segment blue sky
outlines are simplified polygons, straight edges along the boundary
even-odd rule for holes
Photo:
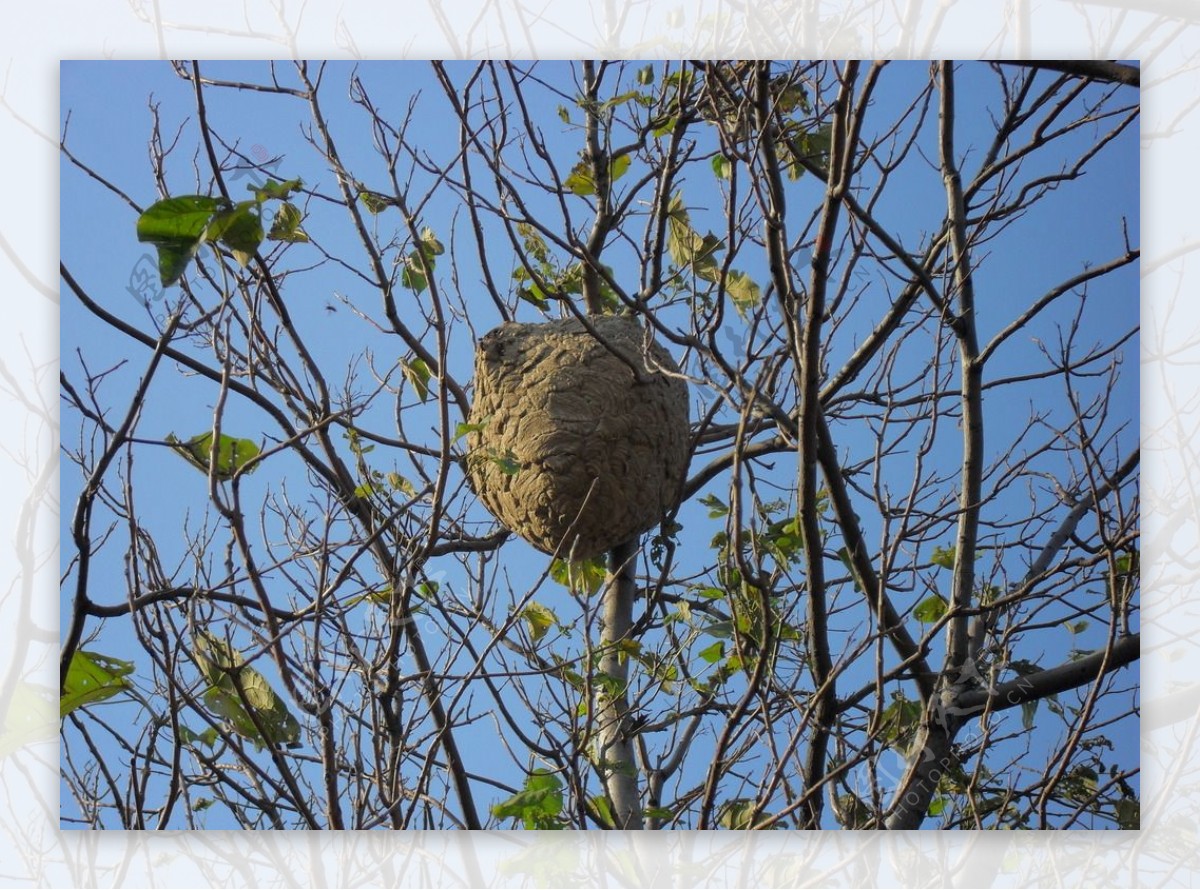
[[[205,159],[195,156],[195,110],[190,88],[163,63],[63,63],[61,105],[68,148],[144,207],[157,197],[146,149],[152,118],[148,103],[158,102],[164,143],[181,136],[166,175],[172,194],[196,192],[195,164],[204,169]],[[1130,241],[1138,245],[1138,133],[1131,131],[1086,174],[1091,186],[1048,197],[1050,231],[1016,226],[989,246],[1002,262],[985,264],[979,275],[980,321],[984,338],[1010,320],[1013,309],[1078,270],[1080,255],[1102,261],[1121,252],[1118,210],[1127,217]],[[141,321],[146,312],[130,288],[145,296],[135,276],[148,250],[134,239],[135,211],[63,160],[61,238],[63,261],[102,304],[122,317]],[[236,134],[241,150],[254,158],[279,157],[278,178],[301,177],[307,186],[330,194],[335,187],[330,173],[305,141],[306,110],[298,99],[225,91],[210,109],[210,122],[223,134]],[[335,361],[362,345],[362,327],[339,299],[370,308],[375,296],[335,268],[327,267],[297,278],[304,286],[283,291],[300,327]],[[426,64],[373,63],[357,70],[386,113],[401,119],[416,94],[412,127],[420,129],[419,141],[435,157],[453,153],[457,144],[457,124],[439,108],[440,91]],[[148,359],[145,350],[102,330],[74,300],[65,297],[62,310],[63,371],[78,374],[75,348],[83,349],[93,372],[128,358],[130,364],[111,380],[112,404],[120,406]],[[179,374],[154,386],[143,410],[141,431],[145,436],[188,435],[206,429],[216,391],[212,385]],[[926,176],[905,178],[877,209],[878,219],[907,242],[937,225],[944,197],[932,154]],[[345,164],[369,184],[384,181],[384,171],[370,148],[363,114],[344,99],[349,64],[327,68],[329,124],[339,137]],[[166,449],[151,449],[138,457],[137,470],[145,485],[162,487],[161,518],[199,515],[204,480]],[[1092,286],[1087,299],[1103,311],[1089,311],[1078,335],[1085,340],[1137,323],[1136,266]],[[1130,421],[1122,439],[1129,449],[1137,442],[1137,339],[1125,346],[1125,367],[1114,402]],[[1000,428],[1026,424],[1031,407],[1047,400],[1045,382],[1010,390],[990,421]],[[697,168],[683,184],[698,229],[720,208],[714,181]],[[889,69],[874,102],[881,107],[900,101],[927,72],[923,62]],[[1038,344],[1024,335],[1007,343],[988,375],[1018,374],[1038,357]],[[544,120],[564,171],[577,148],[574,134],[560,125],[550,97],[534,114]],[[516,591],[544,570],[545,558],[515,542],[507,546]],[[425,220],[440,233],[464,230],[454,200],[429,204]],[[702,548],[721,526],[693,503],[680,514]],[[984,148],[987,117],[975,117],[978,145],[968,122],[958,138],[960,149],[967,148],[964,176]],[[203,66],[209,77],[266,77],[264,64],[214,63]],[[465,298],[479,333],[500,319],[480,287],[478,299]],[[337,243],[341,218],[314,213],[305,224],[319,240]],[[901,282],[864,283],[863,304],[885,307]],[[966,69],[959,78],[960,100],[988,99],[981,74]],[[818,190],[810,176],[790,187],[789,199],[798,205],[817,200]],[[1060,651],[1046,650],[1043,664],[1059,662],[1071,647],[1089,648],[1063,632]],[[466,294],[479,274],[464,250],[459,287]],[[462,381],[469,377],[470,351],[460,350],[450,367]],[[300,269],[314,261],[299,247],[288,253],[287,266]],[[78,475],[63,467],[64,504],[71,502]],[[232,405],[229,426],[262,421]],[[863,332],[849,329],[833,354],[848,352]],[[64,411],[63,439],[69,446],[78,427]],[[119,564],[109,563],[115,599],[121,597]],[[120,630],[106,628],[106,646],[120,645]],[[946,461],[954,458],[954,438],[941,443]],[[508,271],[512,260],[493,256],[496,270]],[[1135,729],[1127,727],[1121,744],[1136,745]],[[537,320],[537,311],[522,304],[522,320]],[[568,71],[567,66],[549,65],[547,79]],[[1054,316],[1041,331],[1048,337],[1062,317]],[[248,496],[269,481],[253,479],[247,487]],[[751,274],[766,279],[762,265],[746,267]],[[562,592],[555,608],[569,608]],[[1056,391],[1049,407],[1061,410]],[[232,179],[235,198],[243,181]],[[696,392],[697,403],[712,396]],[[735,324],[728,337],[741,336]],[[258,437],[257,429],[238,433]],[[292,75],[281,65],[281,79]]]

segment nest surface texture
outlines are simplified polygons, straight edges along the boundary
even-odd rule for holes
[[[483,503],[503,525],[542,551],[576,559],[593,558],[653,527],[678,503],[689,456],[688,388],[669,353],[647,336],[646,330],[632,317],[608,316],[530,324],[506,323],[486,334],[477,345],[471,423],[479,427],[469,438],[468,474]]]

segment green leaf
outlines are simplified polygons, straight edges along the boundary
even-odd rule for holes
[[[713,157],[711,163],[712,168],[715,175],[718,179],[726,180],[730,178],[732,170],[732,161],[727,157],[718,154]]]
[[[404,267],[401,274],[401,282],[403,286],[417,294],[421,293],[428,287],[428,277],[417,252],[414,252],[404,259]]]
[[[948,603],[943,597],[937,594],[933,594],[918,604],[914,610],[914,616],[923,623],[929,624],[936,623],[944,616],[948,608]]]
[[[591,163],[585,159],[577,163],[573,168],[564,183],[570,191],[579,196],[588,196],[596,194],[596,184],[593,174]],[[614,184],[627,172],[631,164],[631,156],[626,153],[610,159],[609,166],[609,185]]]
[[[587,196],[594,195],[596,188],[594,179],[586,161],[580,161],[573,168],[564,183],[571,192],[580,196]]]
[[[832,124],[824,124],[815,131],[809,134],[807,147],[809,152],[809,156],[818,159],[823,167],[828,167],[828,155],[832,145]]]
[[[703,627],[703,631],[712,636],[725,639],[732,638],[735,628],[733,622],[728,620],[711,622]]]
[[[211,727],[198,734],[187,726],[180,724],[178,733],[179,741],[186,744],[194,744],[199,743],[211,749],[214,748],[219,737],[218,731]]]
[[[206,240],[222,243],[231,250],[238,263],[244,267],[249,263],[264,238],[263,228],[259,211],[259,204],[255,201],[240,202],[231,209],[218,210],[212,218],[206,230]]]
[[[709,508],[708,518],[719,518],[728,514],[729,510],[728,506],[715,495],[711,493],[699,499],[699,503],[704,506]]]
[[[550,577],[576,594],[593,595],[601,588],[608,573],[603,556],[589,559],[571,561],[559,558],[552,561],[550,568]]]
[[[301,179],[297,178],[281,182],[269,179],[263,186],[259,187],[252,184],[247,186],[247,189],[253,192],[258,203],[271,199],[284,200],[288,199],[293,191],[301,188],[303,184]]]
[[[193,653],[209,687],[203,695],[204,703],[214,715],[224,718],[230,730],[253,742],[258,748],[266,744],[299,747],[300,726],[283,701],[259,672],[246,665],[242,656],[221,639],[204,631],[198,631],[193,638]],[[255,724],[254,716],[263,727],[262,734]]]
[[[309,242],[309,237],[300,226],[302,219],[302,215],[299,209],[292,204],[285,201],[276,211],[271,228],[267,235],[267,240],[295,243]]]
[[[260,454],[260,447],[250,440],[221,434],[218,441],[215,466],[211,472],[218,480],[229,480]],[[212,456],[212,432],[206,432],[193,437],[185,442],[180,441],[173,433],[167,435],[166,440],[174,450],[207,475],[210,471],[210,460]],[[246,471],[253,472],[257,465]]]
[[[956,556],[956,549],[954,545],[944,548],[939,546],[935,547],[930,561],[935,565],[947,569],[952,569],[954,565]]]
[[[520,821],[526,830],[550,829],[562,827],[557,819],[563,808],[562,782],[552,773],[545,768],[536,768],[526,779],[523,790],[491,807],[492,814],[499,819],[512,819]]]
[[[457,441],[468,434],[481,432],[487,425],[487,419],[477,423],[459,422],[456,426],[455,430],[454,441]]]
[[[502,454],[489,454],[489,458],[505,475],[514,476],[522,469],[522,465],[510,448]]]
[[[616,182],[622,178],[630,168],[632,159],[630,154],[623,154],[611,159],[610,164],[609,178],[610,184]]]
[[[197,195],[191,195],[165,199],[152,205],[138,217],[136,228],[138,241],[155,245],[158,251],[160,279],[164,288],[170,286],[178,281],[189,262],[203,243],[210,220],[217,210],[228,205],[224,199]]]
[[[683,205],[681,195],[677,192],[668,206],[668,230],[667,247],[673,262],[682,269],[690,269],[695,276],[714,283],[719,276],[716,254],[724,248],[724,243],[712,233],[702,236],[692,228],[689,215]]]
[[[386,479],[389,485],[394,491],[406,496],[411,497],[416,494],[416,489],[412,482],[397,472],[393,471],[389,471],[386,475]]]
[[[836,797],[837,804],[835,811],[839,821],[848,829],[860,829],[865,828],[872,822],[872,808],[853,793],[847,793]]]
[[[379,193],[364,189],[359,191],[358,198],[371,215],[377,215],[383,212],[394,203],[393,199]]]
[[[721,809],[718,821],[720,826],[729,830],[746,830],[752,828],[754,820],[755,804],[754,799],[736,799],[725,804]]]
[[[534,225],[527,222],[521,222],[516,225],[517,232],[522,237],[524,249],[529,258],[544,266],[550,262],[550,255],[549,248],[543,236]],[[522,268],[517,271],[524,271]]]
[[[907,752],[922,717],[922,707],[919,701],[910,701],[898,693],[893,696],[894,700],[882,713],[878,726],[869,728],[873,734],[877,733],[885,743],[903,753]]]
[[[599,105],[599,110],[603,112],[607,111],[619,105],[632,101],[647,108],[655,103],[653,98],[637,90],[631,90],[613,97],[605,101]]]
[[[640,641],[629,639],[622,639],[614,642],[613,647],[618,654],[618,662],[624,664],[630,657],[637,659],[641,656],[642,650]]]
[[[410,360],[402,362],[402,370],[405,378],[413,387],[419,399],[423,402],[427,401],[430,393],[429,384],[432,375],[427,363],[418,356]]]
[[[556,614],[549,608],[539,603],[531,602],[521,611],[521,617],[529,624],[531,638],[535,642],[540,641],[552,627],[559,623]]]
[[[549,300],[538,285],[529,285],[531,286],[518,288],[517,292],[517,296],[521,299],[534,305],[540,310],[545,311],[550,308],[550,304]]]
[[[64,717],[79,707],[108,699],[133,687],[126,678],[134,669],[133,663],[94,652],[78,649],[72,657],[63,686],[63,690],[60,700],[60,717]]]
[[[421,229],[419,247],[423,255],[428,259],[434,257],[443,255],[445,251],[444,245],[440,241],[431,227],[426,226]]]
[[[725,650],[725,645],[723,640],[717,640],[716,642],[698,652],[697,656],[709,664],[714,664],[720,661],[724,658]]]
[[[764,543],[768,545],[773,555],[782,564],[790,563],[798,554],[803,546],[804,539],[799,517],[791,517],[786,519],[778,520],[771,522],[761,536]]]
[[[416,246],[404,259],[401,281],[404,286],[419,294],[425,290],[428,285],[428,280],[436,265],[435,258],[444,253],[444,247],[431,228],[423,227]]]
[[[587,809],[599,823],[608,829],[612,829],[616,828],[616,821],[613,815],[611,807],[607,798],[605,795],[601,794],[588,798],[587,803]]]
[[[762,298],[761,289],[757,284],[748,274],[735,270],[729,270],[726,279],[726,291],[729,295],[739,316],[745,317],[747,312],[760,304]]]
[[[674,132],[679,122],[678,116],[670,116],[662,119],[652,131],[652,137],[659,138],[668,135]]]

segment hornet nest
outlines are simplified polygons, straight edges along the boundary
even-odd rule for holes
[[[597,316],[585,321],[570,319],[534,324],[505,323],[485,335],[477,345],[467,469],[471,483],[485,505],[503,525],[544,552],[574,559],[593,558],[655,526],[679,501],[689,455],[688,388],[672,358],[633,317]]]

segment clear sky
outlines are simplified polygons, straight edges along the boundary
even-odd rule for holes
[[[164,178],[172,194],[193,194],[208,162],[197,153],[194,99],[190,87],[163,62],[70,62],[61,70],[61,112],[66,146],[143,208],[158,198],[147,149],[157,108],[160,139],[175,146]],[[1015,226],[988,246],[1003,262],[984,264],[978,283],[981,332],[984,340],[1011,320],[1013,309],[1079,271],[1080,256],[1101,262],[1121,252],[1123,215],[1131,244],[1139,245],[1138,133],[1130,130],[1086,174],[1089,186],[1046,198],[1053,231]],[[177,292],[146,289],[147,249],[134,237],[135,211],[124,201],[63,159],[61,177],[61,239],[63,263],[109,311],[142,325],[148,295],[152,310]],[[354,71],[398,121],[412,109],[410,127],[429,154],[443,159],[457,151],[457,125],[441,105],[441,92],[428,66],[420,63],[340,64],[326,68],[328,124],[338,134],[345,165],[368,184],[387,181],[378,157],[371,149],[363,115],[346,97],[345,80]],[[254,159],[278,159],[277,179],[303,178],[306,186],[328,194],[336,189],[331,173],[306,141],[307,108],[296,98],[226,90],[209,109],[211,123]],[[368,336],[349,306],[373,307],[375,295],[334,265],[296,277],[300,285],[283,291],[299,327],[335,365],[363,347],[394,349],[385,338]],[[149,358],[145,349],[101,326],[67,293],[62,304],[62,363],[66,374],[81,374],[80,351],[93,373],[127,362],[106,384],[112,405],[122,406]],[[171,432],[184,438],[207,429],[217,389],[205,381],[178,374],[157,379],[141,414],[140,434],[157,438]],[[136,471],[143,486],[157,487],[162,496],[141,504],[164,523],[203,515],[204,478],[165,448],[140,453]],[[909,244],[939,224],[945,201],[932,141],[921,143],[931,160],[925,177],[906,177],[874,211],[879,221]],[[1135,266],[1092,285],[1086,300],[1104,309],[1086,313],[1077,335],[1084,342],[1136,325],[1139,307]],[[1003,428],[1027,424],[1032,406],[1045,407],[1051,423],[1065,415],[1059,394],[1041,381],[1006,389],[1004,405],[989,404],[989,422]],[[1124,346],[1125,365],[1112,403],[1129,422],[1120,438],[1127,451],[1138,441],[1137,339]],[[890,67],[874,100],[881,109],[902,101],[928,73],[924,62]],[[1012,339],[989,369],[989,377],[1017,376],[1039,359],[1041,346],[1031,335]],[[683,183],[697,228],[720,224],[716,182],[695,177]],[[423,209],[423,218],[445,240],[466,235],[453,189]],[[548,98],[532,114],[545,121],[549,143],[567,167],[578,148],[576,133],[559,126],[555,99]],[[521,543],[506,544],[516,592],[545,570],[545,557]],[[986,148],[987,116],[965,113],[958,145],[966,150],[965,179]],[[693,502],[679,515],[699,558],[721,524]],[[1100,646],[1102,628],[1092,628],[1077,637],[1066,632],[1040,656],[1043,666],[1060,662],[1072,650]],[[321,241],[349,250],[343,219],[316,208],[304,225]],[[990,79],[967,66],[959,77],[961,107],[995,101]],[[264,63],[205,63],[207,77],[264,80],[268,75]],[[464,297],[478,333],[500,321],[492,302],[479,287],[477,298]],[[226,425],[253,439],[268,432],[253,413],[231,404]],[[903,282],[864,282],[863,303],[884,308]],[[63,464],[64,542],[79,481],[77,468]],[[477,264],[464,249],[456,286],[466,295],[481,275]],[[548,64],[538,71],[569,95],[575,92],[567,64]],[[1052,338],[1076,303],[1046,316],[1030,333]],[[788,188],[796,205],[819,200],[818,186],[810,176]],[[124,641],[118,623],[110,621],[95,649],[119,653]],[[451,370],[461,381],[470,378],[471,352],[467,344],[453,356]],[[123,598],[121,566],[111,560],[100,564],[112,579],[112,601]],[[866,331],[847,329],[831,354],[844,358]],[[287,267],[300,270],[317,261],[300,245],[288,252]],[[79,433],[78,419],[64,410],[61,435],[68,447]],[[1113,738],[1127,750],[1137,746],[1136,726],[1122,725]],[[935,448],[934,457],[955,461],[953,436]],[[247,484],[247,498],[262,494],[270,480],[254,478]],[[512,269],[500,246],[491,260],[502,273]],[[714,395],[696,388],[693,414]],[[538,310],[522,304],[522,321],[538,320]],[[726,332],[731,344],[745,334],[736,322]],[[235,198],[251,177],[230,179]],[[553,606],[566,612],[571,604],[562,591]],[[183,537],[166,557],[184,557]],[[765,282],[762,264],[745,270]],[[617,265],[617,275],[639,275]],[[1012,438],[998,435],[996,450]],[[482,729],[475,743],[489,744]],[[68,614],[69,585],[62,609]],[[292,77],[283,64],[280,79]]]

